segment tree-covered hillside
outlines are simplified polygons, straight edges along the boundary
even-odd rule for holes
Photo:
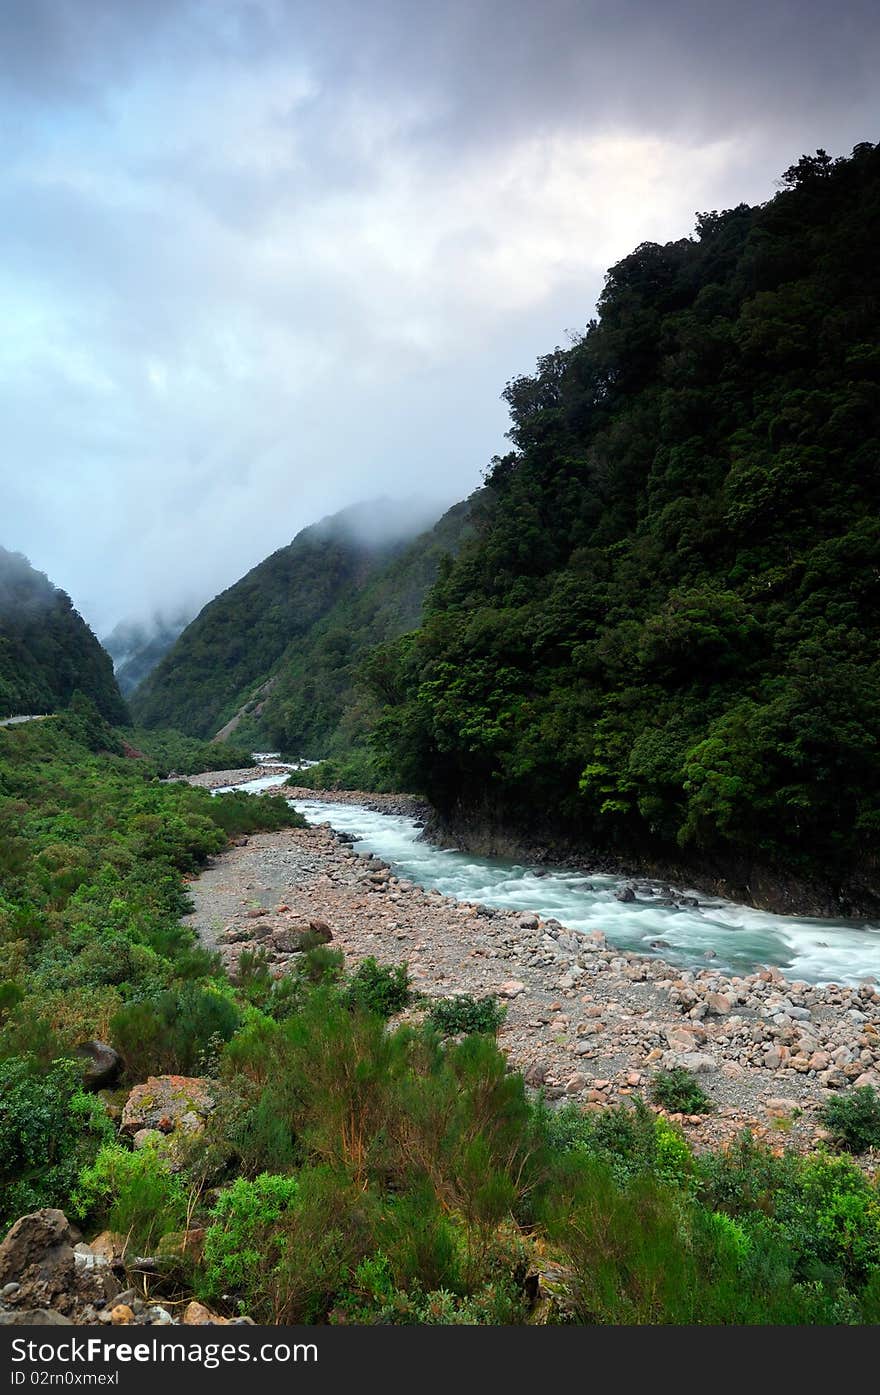
[[[100,713],[111,722],[125,722],[128,717],[113,674],[112,661],[74,607],[68,595],[54,586],[43,573],[36,571],[23,555],[0,548],[0,716],[52,712],[65,708],[77,691],[92,700]]]
[[[880,791],[880,263],[880,149],[863,143],[844,161],[817,152],[786,171],[779,194],[766,205],[699,214],[695,235],[666,245],[643,244],[609,271],[598,314],[579,342],[541,358],[535,375],[508,383],[512,451],[493,462],[478,534],[436,588],[423,629],[384,656],[376,692],[386,703],[381,734],[389,767],[404,786],[422,790],[448,815],[484,818],[532,832],[554,829],[586,845],[728,872],[743,896],[758,867],[826,879],[844,907],[876,905]]]
[[[363,587],[376,570],[398,554],[431,518],[424,505],[377,500],[349,508],[301,531],[291,543],[275,552],[205,607],[131,698],[131,707],[140,726],[172,726],[192,735],[210,737],[225,725],[265,682],[288,647],[302,640],[342,596]]]

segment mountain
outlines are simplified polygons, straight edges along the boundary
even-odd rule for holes
[[[192,619],[192,612],[180,612],[169,617],[157,615],[150,621],[121,621],[101,643],[111,656],[117,682],[123,694],[130,694],[152,671]]]
[[[343,596],[355,594],[437,516],[437,507],[423,501],[378,499],[350,507],[301,531],[292,542],[274,553],[211,602],[194,619],[130,699],[135,718],[142,726],[173,726],[191,735],[208,737],[229,726],[244,705],[253,703],[284,654],[300,644]]]
[[[381,659],[380,646],[419,626],[425,595],[469,534],[471,511],[479,495],[448,510],[441,519],[390,561],[377,568],[363,585],[345,589],[327,614],[305,634],[289,645],[261,694],[252,716],[243,711],[234,726],[236,741],[264,742],[294,754],[351,757],[353,750],[364,746],[372,723],[372,705],[366,702],[359,670],[369,654],[374,670]]]
[[[34,569],[23,555],[0,548],[0,717],[58,711],[67,706],[76,691],[91,699],[103,717],[118,724],[128,720],[125,706],[114,678],[111,659],[74,607],[68,595],[54,586],[44,574]]]
[[[839,161],[819,150],[784,173],[780,193],[766,204],[699,214],[695,235],[662,246],[646,242],[609,270],[596,319],[578,342],[540,358],[536,373],[507,383],[512,450],[493,462],[476,533],[435,589],[421,630],[384,655],[379,735],[398,784],[424,792],[454,825],[502,829],[617,853],[642,865],[681,866],[750,900],[775,878],[827,887],[824,905],[854,912],[880,906],[880,264],[880,148],[865,143]]]

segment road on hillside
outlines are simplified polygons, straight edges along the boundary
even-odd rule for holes
[[[42,720],[53,714],[34,714],[32,715],[18,715],[0,719],[0,727],[7,726],[29,722],[35,720]]]

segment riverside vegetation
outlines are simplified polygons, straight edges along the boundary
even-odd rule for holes
[[[152,1313],[194,1294],[218,1312],[272,1322],[427,1323],[855,1323],[880,1321],[880,1196],[870,1170],[844,1151],[773,1151],[744,1136],[728,1149],[695,1154],[674,1125],[642,1101],[589,1113],[570,1103],[553,1109],[508,1066],[493,1037],[504,1016],[494,1002],[464,999],[433,1007],[422,1023],[396,1021],[413,994],[405,969],[366,960],[351,974],[331,944],[304,945],[290,973],[275,979],[259,952],[240,956],[235,985],[179,920],[186,905],[185,880],[232,835],[299,823],[283,799],[208,792],[155,778],[156,765],[122,756],[122,739],[94,713],[81,712],[0,732],[2,1023],[0,1030],[0,1159],[4,1224],[38,1207],[59,1206],[90,1235],[108,1226],[132,1255],[157,1254],[150,1277]],[[865,1090],[838,1098],[830,1128],[837,1145],[861,1151],[879,1146],[877,1097]],[[86,1092],[76,1046],[95,1037],[114,1043],[124,1058],[123,1115],[112,1091]],[[143,1125],[163,1109],[167,1081],[199,1118],[169,1134]]]

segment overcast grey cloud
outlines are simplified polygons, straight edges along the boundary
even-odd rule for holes
[[[120,619],[203,601],[311,521],[358,499],[384,493],[459,498],[474,488],[506,430],[500,388],[591,317],[605,268],[641,241],[686,235],[696,210],[770,198],[781,170],[818,144],[837,154],[878,135],[880,28],[875,3],[717,3],[713,0],[583,0],[287,3],[283,0],[7,0],[0,17],[0,298],[0,411],[3,423],[0,543],[25,552],[67,590],[100,633]]]

